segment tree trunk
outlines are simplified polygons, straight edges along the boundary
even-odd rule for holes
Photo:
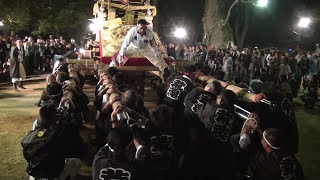
[[[240,6],[236,8],[237,15],[238,14],[243,14],[243,16],[237,16],[235,20],[234,34],[235,36],[236,43],[238,46],[238,50],[244,49],[243,48],[245,40],[248,30],[250,18],[250,12],[249,7],[247,4],[238,5]]]
[[[203,28],[204,32],[203,37],[203,43],[207,45],[214,44],[216,48],[226,48],[227,46],[228,41],[233,41],[233,37],[232,30],[228,22],[227,22],[225,26],[224,27],[222,21],[226,18],[226,14],[224,6],[225,1],[217,0],[205,0],[205,5],[204,16],[202,20],[203,24]]]
[[[235,21],[234,30],[235,43],[237,43],[237,45],[240,39],[240,26],[241,22],[240,13],[241,15],[240,11],[240,7],[237,8],[235,8],[236,14],[237,14],[239,15],[235,17]],[[241,48],[237,49],[240,50],[240,49]]]
[[[250,18],[249,13],[249,6],[247,5],[245,5],[245,9],[244,24],[242,30],[242,31],[238,44],[239,48],[241,48],[242,49],[244,45],[244,43],[248,30],[249,22]]]

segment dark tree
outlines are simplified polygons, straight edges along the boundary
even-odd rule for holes
[[[84,34],[88,30],[89,18],[92,18],[92,8],[95,1],[83,0],[22,0],[16,1],[0,0],[0,8],[1,6],[0,16],[3,20],[5,25],[8,29],[12,30],[19,34],[47,35],[49,34],[62,35],[67,38],[74,37],[79,37]]]

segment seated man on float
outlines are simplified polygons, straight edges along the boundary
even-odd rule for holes
[[[118,63],[122,63],[123,62],[123,58],[124,56],[131,57],[132,55],[139,54],[143,55],[146,58],[155,66],[159,68],[159,69],[162,73],[163,77],[168,76],[169,72],[168,70],[168,66],[162,57],[160,52],[156,43],[155,36],[153,31],[147,28],[148,22],[144,19],[140,19],[137,24],[137,26],[131,28],[128,32],[124,40],[119,53],[117,57],[117,61]],[[111,62],[109,66],[112,67],[118,66],[115,62]]]

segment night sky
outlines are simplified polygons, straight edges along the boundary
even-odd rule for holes
[[[294,49],[298,41],[300,45],[309,48],[314,45],[318,41],[320,41],[320,33],[315,33],[320,31],[320,0],[269,0],[269,5],[265,8],[261,8],[250,5],[250,19],[249,28],[245,43],[245,46],[257,46],[261,47],[272,46],[289,46]],[[191,37],[187,43],[192,43],[193,40],[201,41],[202,35],[201,20],[203,13],[204,0],[176,0],[172,1],[168,0],[158,0],[159,20],[160,25],[159,28],[160,35],[164,36],[167,41],[175,41],[175,39],[170,36],[175,26],[185,26],[191,34],[197,33]],[[296,27],[301,16],[308,16],[317,18],[310,26],[307,30],[302,30]],[[235,9],[234,8],[229,22],[232,28],[234,25]],[[228,0],[230,5],[234,0]],[[292,31],[298,32],[300,35],[295,34]]]

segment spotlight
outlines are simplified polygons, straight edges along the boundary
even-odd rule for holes
[[[174,33],[174,36],[177,38],[181,38],[179,39],[185,38],[187,34],[185,29],[183,28],[177,28]]]
[[[261,7],[266,7],[268,3],[268,0],[258,0],[257,4],[255,5]]]
[[[298,24],[298,26],[302,28],[306,28],[309,27],[309,26],[311,22],[310,18],[304,17],[302,18],[301,18]]]

